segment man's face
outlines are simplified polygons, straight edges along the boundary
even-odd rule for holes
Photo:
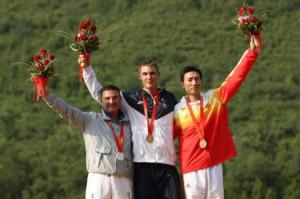
[[[184,78],[181,82],[182,87],[184,88],[187,95],[199,95],[201,90],[201,86],[202,82],[199,74],[195,71],[191,71],[184,74]]]
[[[158,72],[154,66],[153,66],[144,65],[140,67],[139,74],[139,79],[140,79],[142,83],[144,88],[149,89],[156,89],[158,85],[159,76]]]
[[[102,101],[100,101],[103,108],[105,110],[109,113],[113,115],[114,114],[118,113],[120,108],[121,100],[119,92],[114,90],[106,90],[102,93],[101,100]]]

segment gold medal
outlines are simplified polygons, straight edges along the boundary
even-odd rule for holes
[[[153,136],[150,134],[149,133],[146,137],[146,141],[149,143],[152,143],[153,141]]]
[[[206,149],[207,143],[205,139],[204,139],[200,139],[199,144],[200,148],[204,149],[205,147]]]
[[[207,147],[207,142],[204,138],[205,130],[204,131],[205,123],[205,116],[203,106],[203,100],[201,94],[200,96],[200,117],[201,115],[200,121],[197,121],[197,120],[194,114],[191,106],[190,103],[189,99],[187,97],[186,104],[188,109],[191,117],[196,128],[197,132],[198,133],[200,138],[199,142],[199,146],[202,150],[203,149]]]

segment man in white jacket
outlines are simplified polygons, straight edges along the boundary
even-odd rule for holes
[[[127,116],[120,110],[120,102],[121,100],[119,90],[117,87],[110,85],[102,88],[99,92],[99,100],[103,108],[102,113],[88,112],[83,112],[78,109],[71,106],[58,97],[47,94],[43,98],[46,104],[60,114],[64,118],[68,120],[70,124],[82,130],[85,144],[86,154],[86,166],[88,173],[86,192],[86,199],[132,199],[132,182],[131,178],[132,172],[132,151],[131,130]]]

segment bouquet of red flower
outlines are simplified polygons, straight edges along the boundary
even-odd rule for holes
[[[41,49],[43,50],[40,50],[39,54],[34,55],[33,60],[33,61],[29,70],[31,74],[31,79],[34,83],[34,102],[37,103],[40,99],[42,96],[46,96],[48,93],[48,78],[54,74],[54,68],[53,63],[55,59],[55,56],[46,49]]]
[[[96,35],[96,26],[92,23],[91,19],[87,19],[87,20],[79,25],[79,29],[78,33],[73,36],[72,42],[69,46],[73,51],[78,52],[83,55],[84,55],[85,59],[89,60],[89,54],[99,48],[99,41],[97,36]],[[79,66],[79,78],[82,83],[83,78],[82,77],[82,68],[83,67]]]
[[[254,15],[255,10],[253,7],[249,7],[245,2],[243,5],[238,7],[237,9],[237,13],[238,17],[237,18],[233,23],[237,25],[237,30],[249,36],[253,35],[260,36],[260,34],[263,28],[262,25],[263,24],[261,19]]]

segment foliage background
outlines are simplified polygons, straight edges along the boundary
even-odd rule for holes
[[[219,86],[238,60],[248,45],[246,39],[235,34],[231,21],[235,15],[235,9],[241,2],[237,0],[82,0],[75,1],[42,0],[2,0],[0,6],[0,170],[0,199],[34,199],[83,198],[86,183],[85,156],[83,141],[80,131],[70,126],[42,102],[32,106],[32,84],[27,80],[29,76],[24,66],[14,66],[13,63],[20,61],[29,62],[34,54],[42,48],[49,48],[57,54],[57,76],[50,80],[51,92],[63,98],[71,104],[85,111],[99,111],[99,106],[90,96],[84,86],[79,84],[77,77],[76,53],[70,51],[64,38],[57,35],[58,31],[76,31],[78,23],[90,17],[97,23],[98,33],[103,41],[99,51],[93,53],[92,62],[101,82],[117,84],[123,89],[138,88],[140,85],[136,77],[137,66],[144,58],[154,58],[159,64],[161,71],[160,85],[175,93],[178,98],[184,94],[179,85],[178,73],[183,66],[193,64],[200,66],[204,73],[204,88],[207,89]],[[239,92],[230,104],[230,115],[231,127],[240,155],[224,164],[225,197],[232,199],[272,199],[300,199],[300,119],[299,57],[300,51],[300,2],[296,0],[267,0],[261,1],[251,0],[247,2],[259,9],[266,9],[263,53]]]

